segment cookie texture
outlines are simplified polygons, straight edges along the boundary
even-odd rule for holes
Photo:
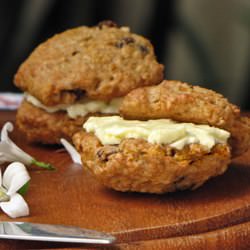
[[[178,81],[169,81],[165,80],[160,85],[141,88],[132,91],[125,97],[120,109],[121,115],[127,119],[139,119],[146,120],[150,119],[167,118],[182,122],[190,122],[198,124],[205,124],[225,129],[232,126],[234,120],[239,114],[239,109],[235,106],[231,104],[221,95],[211,90],[196,86],[194,86]]]
[[[182,122],[189,122],[199,124],[206,124],[227,130],[231,133],[230,145],[232,146],[232,152],[233,156],[237,156],[247,151],[250,147],[250,119],[247,117],[241,116],[239,108],[232,104],[220,94],[208,89],[197,86],[193,86],[179,81],[164,81],[156,86],[144,87],[131,91],[124,99],[120,109],[120,112],[123,117],[127,119],[137,119],[142,120],[167,118]]]
[[[125,139],[118,145],[102,145],[95,135],[81,131],[77,133],[73,137],[73,141],[78,151],[81,155],[83,165],[88,168],[95,178],[102,182],[106,186],[119,191],[130,191],[154,193],[159,193],[172,192],[177,190],[190,189],[194,189],[200,186],[211,177],[222,174],[227,168],[230,161],[230,147],[225,144],[217,144],[210,153],[201,146],[197,144],[192,144],[181,150],[177,150],[168,146],[164,145],[151,144],[142,139]]]
[[[133,89],[142,86],[157,84],[163,79],[163,66],[157,62],[152,45],[148,40],[141,36],[131,33],[128,28],[123,27],[119,28],[112,22],[104,22],[98,26],[92,27],[86,27],[84,26],[72,29],[56,35],[51,38],[37,47],[24,63],[20,67],[17,72],[14,79],[16,86],[34,96],[41,101],[44,105],[51,106],[59,104],[71,104],[75,102],[85,95],[93,99],[106,100],[123,96]]]
[[[83,124],[88,117],[79,117],[76,119],[72,119],[68,117],[67,113],[63,111],[54,113],[48,113],[41,109],[34,106],[26,101],[23,101],[21,105],[18,110],[16,118],[16,124],[19,129],[26,137],[29,142],[37,142],[45,144],[60,144],[60,138],[64,138],[71,141],[73,134],[81,130]]]

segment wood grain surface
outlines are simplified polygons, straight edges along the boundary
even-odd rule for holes
[[[25,198],[29,204],[31,213],[29,217],[21,218],[16,220],[38,223],[60,224],[78,226],[113,233],[118,239],[117,244],[109,249],[245,249],[249,249],[250,243],[250,152],[235,160],[225,174],[210,180],[198,190],[172,193],[173,194],[155,195],[117,192],[107,189],[100,184],[80,165],[73,164],[67,153],[56,147],[47,147],[36,145],[29,145],[16,129],[12,135],[13,140],[25,150],[38,159],[55,165],[56,171],[45,171],[34,167],[30,168],[31,182],[29,191]],[[40,242],[32,242],[0,240],[0,249],[18,249],[43,248],[50,249],[54,248],[65,249],[90,247],[90,246]],[[7,120],[14,122],[15,113],[0,111],[0,127]],[[5,214],[0,213],[0,220],[11,221]]]

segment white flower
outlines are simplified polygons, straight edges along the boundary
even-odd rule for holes
[[[27,183],[30,179],[30,177],[25,167],[22,163],[18,162],[14,162],[8,166],[5,171],[2,177],[1,170],[0,171],[0,206],[3,211],[9,216],[12,218],[15,218],[29,215],[29,208],[27,204],[23,198],[17,191]]]
[[[7,162],[19,161],[27,165],[30,165],[32,162],[33,158],[22,150],[15,144],[12,141],[8,136],[8,132],[12,132],[13,130],[13,124],[9,122],[7,122],[3,127],[1,133],[0,152],[0,164]]]
[[[10,162],[17,161],[21,162],[26,165],[30,165],[32,164],[48,169],[55,169],[49,164],[44,163],[38,161],[31,156],[25,152],[20,148],[9,138],[8,133],[13,131],[13,125],[10,121],[4,124],[4,125],[1,132],[0,151],[0,164],[1,164],[5,162]]]
[[[65,148],[67,152],[68,152],[71,157],[72,161],[77,164],[80,164],[81,166],[82,163],[80,154],[78,153],[74,147],[75,146],[73,146],[66,140],[62,138],[61,137],[60,141]]]

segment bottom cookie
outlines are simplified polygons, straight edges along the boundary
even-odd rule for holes
[[[71,141],[72,135],[78,131],[82,129],[83,124],[88,117],[79,117],[76,119],[72,119],[68,117],[66,112],[62,111],[53,113],[48,113],[41,109],[34,106],[26,101],[23,101],[21,105],[18,110],[16,118],[16,124],[19,129],[26,137],[28,141],[33,142],[37,142],[47,144],[60,144],[60,138],[64,138]]]
[[[181,150],[177,150],[166,145],[166,146],[156,144],[152,144],[142,139],[124,139],[119,145],[103,145],[94,134],[81,131],[77,133],[73,136],[73,141],[77,149],[81,156],[84,167],[87,167],[94,176],[106,186],[119,191],[129,191],[153,193],[159,193],[172,192],[177,190],[194,189],[200,186],[211,177],[219,175],[225,172],[230,161],[230,147],[226,144],[218,144],[213,147],[211,151],[204,150],[206,149],[198,144],[190,144]]]

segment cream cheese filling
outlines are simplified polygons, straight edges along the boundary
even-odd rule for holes
[[[111,102],[106,102],[97,100],[93,100],[88,98],[84,98],[84,99],[74,104],[68,105],[58,105],[50,107],[43,104],[37,99],[33,96],[27,93],[25,93],[25,97],[26,101],[32,104],[37,107],[42,109],[49,113],[52,113],[60,111],[66,111],[69,117],[74,119],[79,116],[84,116],[89,113],[95,113],[97,112],[107,114],[118,114],[120,105],[122,101],[122,98],[115,98],[110,101]]]
[[[210,150],[212,149],[214,145],[220,143],[225,144],[230,136],[230,133],[222,129],[205,125],[198,125],[190,123],[179,123],[169,119],[161,119],[144,121],[130,120],[125,120],[118,116],[110,116],[106,117],[90,117],[82,127],[88,132],[92,132],[96,135],[103,145],[108,144],[119,144],[124,138],[131,138],[144,139],[150,143],[161,144],[166,144],[172,147],[180,150],[186,145],[195,143],[200,144]]]

